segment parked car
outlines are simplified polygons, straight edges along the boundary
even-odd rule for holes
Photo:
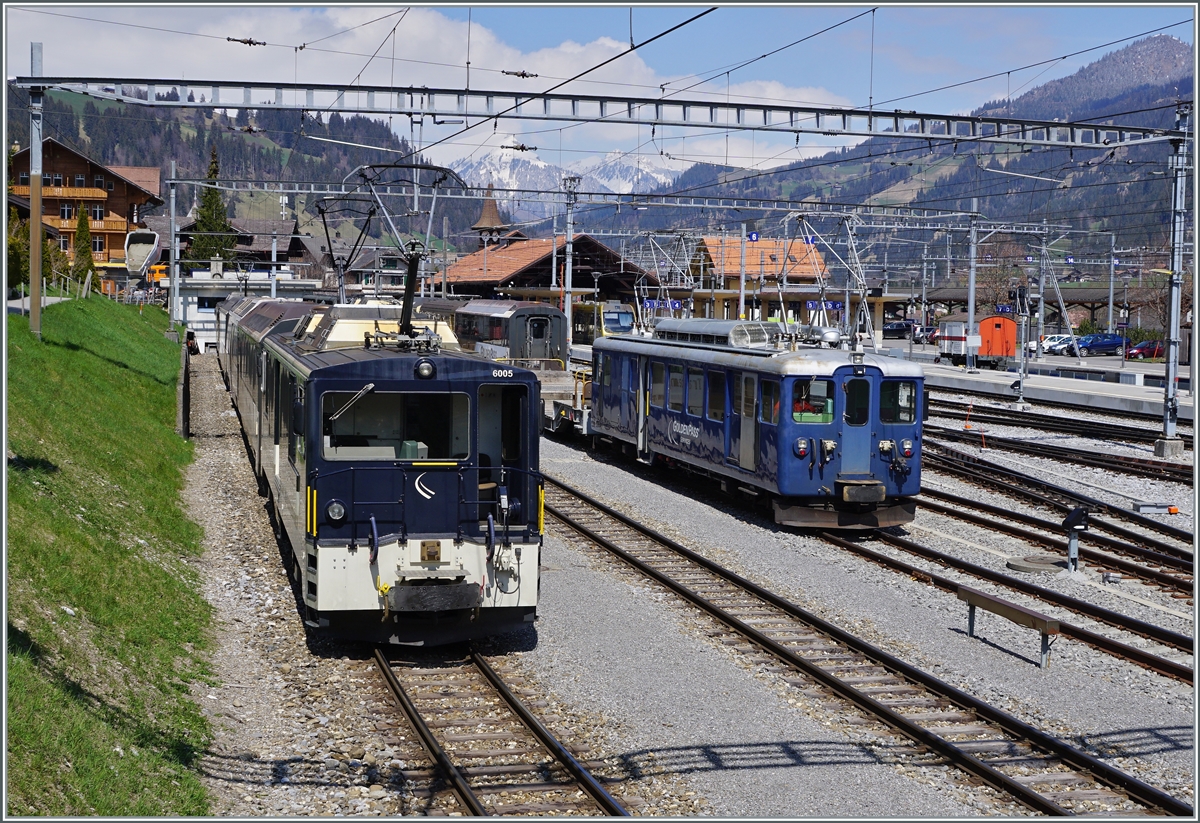
[[[929,343],[936,342],[938,335],[938,328],[935,326],[915,326],[913,331],[914,337],[914,342],[925,343]]]
[[[897,322],[886,323],[883,327],[882,335],[883,339],[908,339],[912,333],[913,325],[910,321],[899,321]]]
[[[1082,336],[1076,340],[1077,346],[1072,346],[1069,342],[1064,349],[1064,353],[1070,356],[1086,356],[1094,354],[1114,354],[1122,357],[1129,345],[1128,339],[1116,334],[1099,333]]]
[[[1160,340],[1144,341],[1131,347],[1126,354],[1127,359],[1137,359],[1158,358],[1165,357],[1166,353],[1166,349],[1165,342]]]
[[[1064,334],[1043,335],[1042,342],[1042,348],[1043,352],[1050,353],[1053,346],[1064,345],[1070,342],[1070,335]],[[1030,353],[1036,353],[1037,347],[1037,340],[1032,340],[1027,342],[1027,348]]]

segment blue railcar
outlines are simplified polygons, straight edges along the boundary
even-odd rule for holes
[[[278,526],[288,539],[291,571],[300,585],[306,623],[321,633],[381,643],[432,645],[498,633],[535,620],[543,523],[543,490],[539,467],[540,389],[535,373],[459,351],[444,350],[429,329],[412,335],[400,332],[400,306],[316,306],[295,301],[230,299],[218,309],[222,339],[221,361],[262,489],[270,494]]]
[[[618,336],[599,339],[593,343],[593,383],[586,431],[604,441],[618,443],[644,460],[666,462],[719,479],[722,489],[771,500],[777,523],[816,528],[874,528],[910,522],[916,514],[914,496],[920,492],[920,447],[924,407],[923,374],[919,366],[902,360],[835,349],[803,346],[778,323],[667,319],[658,324],[653,337]]]

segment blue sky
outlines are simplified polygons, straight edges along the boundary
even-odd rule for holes
[[[466,82],[467,20],[470,15],[471,87],[538,91],[629,48],[631,15],[629,6],[424,6],[306,6],[45,6],[5,5],[6,72],[9,77],[29,72],[29,41],[43,41],[47,75],[343,82],[460,87]],[[1068,5],[1058,6],[969,5],[905,6],[844,6],[725,6],[590,75],[574,89],[651,96],[709,76],[715,79],[689,92],[848,106],[876,106],[955,114],[1071,73],[1126,44],[1122,40],[1156,30],[1193,43],[1193,5]],[[527,143],[563,148],[567,161],[648,142],[634,127],[594,126],[570,129],[510,121],[495,135],[470,133],[433,151],[441,162],[504,142],[503,128]],[[692,132],[665,136],[678,155],[755,168],[790,161],[823,148],[816,140],[796,149],[757,135]],[[704,10],[706,6],[656,6],[632,8],[633,40],[640,43]],[[801,39],[801,43],[727,74],[724,70]],[[229,43],[226,36],[266,41],[266,48]],[[525,70],[540,75],[523,81],[500,73]],[[426,143],[450,133],[428,126]],[[552,150],[543,159],[558,161]]]

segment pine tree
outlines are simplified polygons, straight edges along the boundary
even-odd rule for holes
[[[74,259],[72,264],[71,273],[72,278],[83,282],[89,272],[95,272],[95,265],[92,253],[92,242],[90,232],[88,213],[81,201],[77,206],[77,223],[74,244]]]
[[[194,235],[186,258],[195,262],[200,266],[206,267],[211,259],[218,256],[229,261],[235,242],[234,236],[222,236],[218,233],[229,233],[231,229],[227,221],[226,207],[219,191],[212,187],[204,187],[201,194]],[[215,142],[212,146],[207,179],[211,181],[217,180],[219,175],[219,164]]]

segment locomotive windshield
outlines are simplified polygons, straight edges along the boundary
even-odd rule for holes
[[[884,381],[880,387],[880,409],[879,414],[881,423],[913,423],[916,418],[916,384],[911,381]]]
[[[792,411],[793,421],[803,423],[830,423],[833,419],[833,381],[815,378],[811,380],[799,379],[794,384]]]
[[[374,392],[360,396],[354,403],[350,403],[357,393],[332,391],[322,394],[323,458],[331,460],[349,460],[444,459],[467,455],[469,451],[469,398],[465,393],[416,393]]]
[[[603,323],[606,334],[624,334],[632,331],[634,323],[634,316],[632,311],[610,311],[606,310],[603,314]]]

